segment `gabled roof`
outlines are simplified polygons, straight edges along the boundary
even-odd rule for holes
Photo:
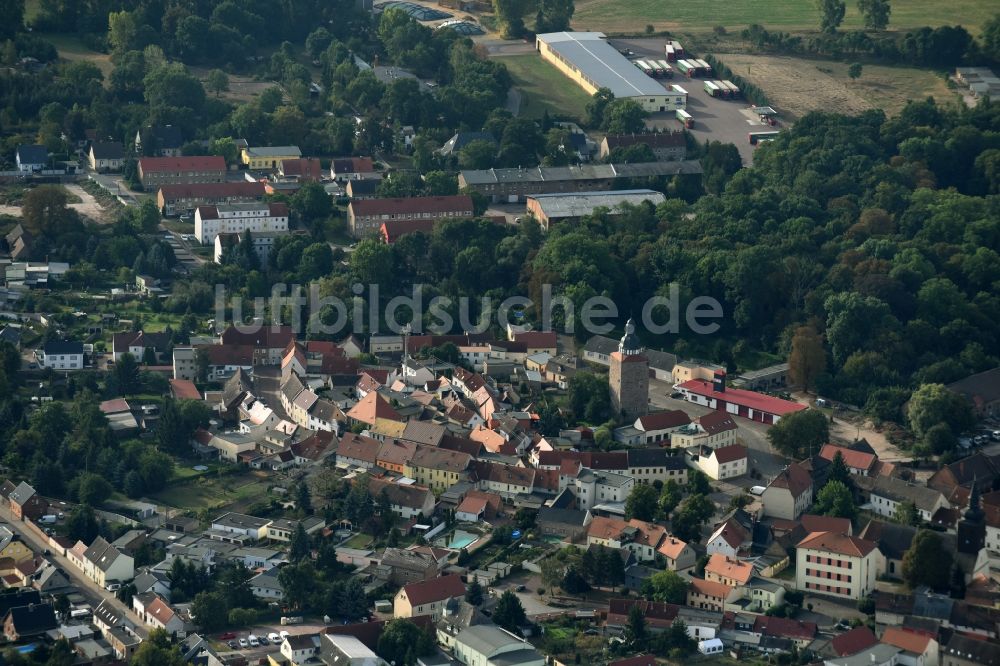
[[[637,424],[640,429],[645,432],[681,427],[689,424],[691,420],[687,413],[680,410],[666,410],[644,415],[637,419]]]
[[[688,547],[687,543],[669,534],[666,539],[662,542],[657,550],[659,553],[670,559],[676,560],[682,553],[684,549]]]
[[[9,499],[12,504],[16,504],[23,505],[37,494],[34,488],[25,482],[21,482],[9,495]]]
[[[799,548],[805,548],[855,557],[864,557],[877,548],[876,544],[861,538],[833,532],[819,532],[810,534],[795,546]]]
[[[797,620],[764,615],[766,616],[756,616],[753,632],[766,635],[794,639],[813,639],[817,634],[818,628],[814,622],[805,622]]]
[[[375,499],[384,491],[392,505],[414,509],[422,509],[425,505],[429,496],[433,499],[433,495],[429,489],[420,486],[404,485],[380,479],[372,479],[369,483],[369,493]]]
[[[732,416],[725,412],[716,410],[703,415],[695,419],[700,426],[707,434],[712,435],[739,428]]]
[[[474,210],[471,198],[467,195],[454,195],[453,196],[419,197],[357,200],[352,200],[349,206],[355,216],[392,215],[401,217],[418,216],[425,214],[437,214],[470,212]]]
[[[609,149],[620,147],[626,147],[639,144],[647,145],[651,148],[676,147],[686,147],[686,139],[684,130],[669,132],[654,132],[635,134],[610,134],[605,137]]]
[[[181,147],[183,143],[183,136],[178,126],[170,125],[162,125],[158,126],[149,126],[145,128],[145,132],[154,140],[158,149],[176,149]]]
[[[869,471],[878,459],[876,455],[832,444],[824,444],[819,455],[824,458],[832,462],[838,452],[842,455],[844,462],[847,467],[866,471]]]
[[[690,591],[707,596],[715,598],[726,599],[733,590],[730,586],[714,581],[696,578],[692,578],[690,582]]]
[[[800,518],[800,522],[806,533],[821,532],[833,532],[837,533],[850,534],[852,530],[852,524],[849,519],[829,516],[822,516],[811,514],[803,514]]]
[[[409,464],[414,467],[433,469],[442,471],[459,472],[466,470],[472,461],[472,457],[465,453],[427,446],[419,446]]]
[[[705,567],[705,574],[711,573],[724,578],[732,579],[741,584],[745,584],[749,581],[753,574],[754,568],[752,564],[729,557],[720,553],[713,553]]]
[[[700,379],[693,379],[683,383],[678,387],[698,395],[714,399],[730,404],[741,405],[765,413],[780,416],[807,409],[806,405],[777,398],[760,393],[728,387],[722,392],[716,390],[712,382]]]
[[[926,651],[932,637],[927,635],[904,629],[900,627],[890,626],[885,629],[880,642],[897,647],[906,652],[921,655]]]
[[[37,635],[56,628],[58,624],[53,607],[47,603],[36,604],[14,607],[9,610],[7,618],[12,624],[15,632],[20,637]]]
[[[872,631],[867,626],[861,625],[834,637],[831,641],[831,646],[837,656],[844,657],[859,653],[878,643],[878,640]]]
[[[347,417],[370,425],[374,423],[376,418],[383,418],[398,421],[403,420],[400,415],[378,391],[371,391],[348,411],[346,415]]]
[[[124,147],[120,142],[99,142],[92,144],[91,149],[95,159],[123,159],[125,154]]]
[[[44,145],[32,144],[34,145],[25,144],[17,146],[17,156],[22,164],[44,164],[48,162],[49,153],[47,149]]]
[[[80,341],[60,340],[53,340],[48,342],[44,345],[43,350],[46,355],[83,355],[83,345]]]
[[[408,584],[401,588],[413,607],[457,597],[464,597],[466,590],[466,586],[460,575],[446,575],[428,580]]]
[[[737,444],[727,445],[713,450],[713,454],[719,464],[729,463],[747,458],[747,449],[743,445]]]
[[[620,540],[624,542],[646,545],[655,549],[666,536],[666,529],[659,525],[636,519],[625,521],[614,518],[599,516],[594,518],[588,527],[587,537],[608,540]]]
[[[380,447],[380,443],[374,439],[348,432],[346,432],[340,439],[337,445],[337,457],[359,460],[374,464]]]
[[[326,453],[333,441],[333,432],[317,431],[315,434],[301,441],[291,445],[291,449],[296,457],[305,458],[314,461],[318,461]]]
[[[713,534],[709,537],[709,544],[718,538],[722,538],[729,546],[735,549],[739,549],[746,543],[752,541],[751,537],[751,533],[735,520],[730,519],[719,525]]]
[[[813,485],[812,476],[797,463],[792,463],[775,477],[768,486],[769,487],[788,489],[793,498],[797,498],[810,489]]]
[[[167,184],[161,186],[159,192],[163,197],[165,202],[181,199],[208,199],[227,198],[258,199],[263,197],[266,191],[266,185],[261,182],[243,182],[209,183]]]

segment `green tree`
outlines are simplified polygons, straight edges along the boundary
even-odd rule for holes
[[[126,397],[137,393],[141,387],[139,376],[139,367],[134,356],[131,353],[125,352],[116,363],[113,370],[112,375],[118,394]]]
[[[291,541],[289,551],[289,559],[294,563],[298,563],[311,557],[311,546],[303,525],[299,523]]]
[[[688,582],[674,571],[670,570],[659,571],[643,581],[642,590],[642,595],[646,598],[654,601],[678,604],[684,604],[687,596]]]
[[[658,497],[655,489],[651,485],[645,484],[638,484],[633,487],[626,500],[625,507],[625,516],[626,520],[635,519],[646,521],[650,521],[655,519],[657,512],[657,501]]]
[[[862,64],[855,62],[849,66],[848,73],[849,78],[853,81],[861,77],[863,69]]]
[[[790,378],[793,383],[801,386],[807,394],[818,376],[822,375],[826,367],[826,357],[821,337],[812,325],[797,328],[793,337],[791,352],[788,360]]]
[[[855,487],[852,479],[850,470],[848,469],[841,452],[837,450],[831,463],[827,476],[827,483],[835,481],[839,482],[851,489]]]
[[[858,8],[864,19],[865,27],[870,30],[877,31],[885,31],[890,21],[891,7],[890,0],[858,0]]]
[[[461,148],[458,155],[459,166],[464,169],[474,170],[483,169],[487,169],[495,165],[497,150],[497,146],[494,142],[482,139],[477,139],[470,142]]]
[[[827,482],[817,495],[815,510],[820,515],[832,516],[854,520],[857,514],[857,508],[851,490],[844,483],[837,481]]]
[[[818,453],[823,444],[829,442],[829,426],[826,416],[820,411],[807,409],[783,416],[779,421],[768,430],[768,439],[772,446],[780,453],[790,458],[799,459]]]
[[[211,361],[208,349],[204,347],[200,347],[195,350],[194,359],[196,381],[203,383],[207,381],[210,367]]]
[[[24,16],[25,4],[24,0],[0,0],[0,16],[4,17],[3,21],[0,25],[0,41],[7,40],[12,40],[24,27]]]
[[[228,618],[228,609],[225,598],[218,592],[203,591],[197,594],[193,600],[191,610],[197,624],[204,632],[214,632],[223,628]]]
[[[631,99],[614,99],[605,107],[601,127],[607,132],[613,134],[624,134],[641,132],[645,130],[645,120],[648,114],[637,102]]]
[[[837,29],[841,24],[844,18],[846,11],[846,3],[842,0],[817,0],[818,8],[820,12],[820,26],[822,31],[828,33],[835,33]]]
[[[394,663],[400,666],[412,666],[419,657],[427,656],[434,653],[436,646],[434,641],[427,632],[423,631],[409,620],[400,618],[388,621],[379,638],[377,646],[378,654],[389,663]]]
[[[569,381],[568,393],[569,405],[574,417],[579,420],[594,424],[606,421],[611,414],[610,393],[606,380],[590,372],[577,372]]]
[[[222,69],[213,69],[208,74],[206,80],[206,85],[207,89],[213,92],[218,96],[229,90],[230,84],[228,75]]]
[[[519,634],[520,630],[519,627],[526,623],[526,615],[523,607],[520,601],[511,589],[506,589],[498,600],[493,613],[493,620],[497,625],[510,631]]]
[[[681,501],[682,493],[680,486],[675,480],[670,479],[664,485],[659,498],[659,508],[662,516],[666,517],[670,515]]]
[[[904,553],[902,565],[902,575],[903,579],[911,589],[924,585],[928,586],[935,590],[943,591],[948,589],[951,580],[944,572],[950,572],[954,558],[945,546],[940,536],[932,530],[921,529],[914,538],[909,549]]]
[[[170,638],[164,629],[153,629],[132,656],[129,663],[135,666],[185,666],[186,663],[177,646],[171,646]]]
[[[691,470],[688,474],[688,482],[687,486],[688,492],[694,495],[709,495],[712,491],[708,476],[700,470]]]
[[[482,604],[484,597],[484,592],[481,584],[479,583],[478,578],[474,578],[468,585],[465,597],[465,601],[475,606],[478,606]]]
[[[964,396],[951,391],[941,384],[922,384],[911,396],[907,411],[910,426],[917,439],[923,439],[932,427],[942,423],[948,426],[953,433],[958,434],[968,429],[974,424],[975,420],[970,404]]]
[[[92,506],[99,506],[110,497],[114,489],[112,486],[104,477],[97,474],[87,472],[82,474],[79,478],[78,483],[77,496],[80,503]]]
[[[634,605],[630,608],[625,628],[624,636],[628,645],[637,650],[641,650],[644,645],[647,638],[647,630],[645,617],[638,603]]]
[[[918,509],[913,501],[902,501],[897,506],[893,518],[894,522],[906,525],[915,526],[919,526],[921,522],[921,517]]]

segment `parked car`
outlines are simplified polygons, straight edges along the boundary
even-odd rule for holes
[[[257,639],[261,647],[262,646],[267,646],[271,643],[270,642],[267,637],[263,636],[261,636],[257,638]]]
[[[248,638],[249,645],[252,647],[257,647],[260,645],[259,640],[255,635],[250,635]]]
[[[105,586],[106,590],[110,592],[114,592],[120,589],[122,584],[115,582],[114,583],[110,583]]]
[[[289,636],[290,634],[287,630],[283,630],[279,632],[279,634],[282,640],[283,640]]]
[[[245,638],[240,638],[239,640],[239,644],[241,648],[245,648],[249,647],[249,643],[247,639]]]
[[[281,642],[283,639],[277,632],[272,632],[267,635],[267,639],[271,642],[276,644]]]
[[[235,650],[239,647],[239,645],[236,640],[229,640],[227,643],[228,647]]]
[[[219,639],[225,641],[235,639],[236,635],[234,632],[225,632],[219,636]]]

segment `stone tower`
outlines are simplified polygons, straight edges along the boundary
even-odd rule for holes
[[[640,340],[636,334],[633,320],[629,319],[625,327],[625,334],[620,342],[618,351],[611,354],[609,377],[611,406],[615,416],[622,416],[627,422],[648,413],[649,375],[649,364]]]
[[[985,515],[981,505],[981,496],[978,484],[974,476],[968,507],[957,527],[957,550],[962,553],[977,555],[984,546],[985,538]]]

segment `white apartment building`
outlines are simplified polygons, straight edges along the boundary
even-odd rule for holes
[[[39,367],[45,369],[50,368],[56,370],[81,370],[84,366],[84,351],[82,343],[74,341],[51,341],[46,343],[43,349],[39,349],[34,352],[35,359]]]
[[[874,542],[836,532],[817,532],[809,535],[796,546],[796,588],[801,591],[859,600],[875,588],[876,578],[884,568],[884,558]]]
[[[268,203],[225,204],[213,206],[198,206],[195,215],[195,236],[201,244],[214,244],[219,233],[227,233],[287,233],[289,226],[289,209],[285,203],[272,202]]]

